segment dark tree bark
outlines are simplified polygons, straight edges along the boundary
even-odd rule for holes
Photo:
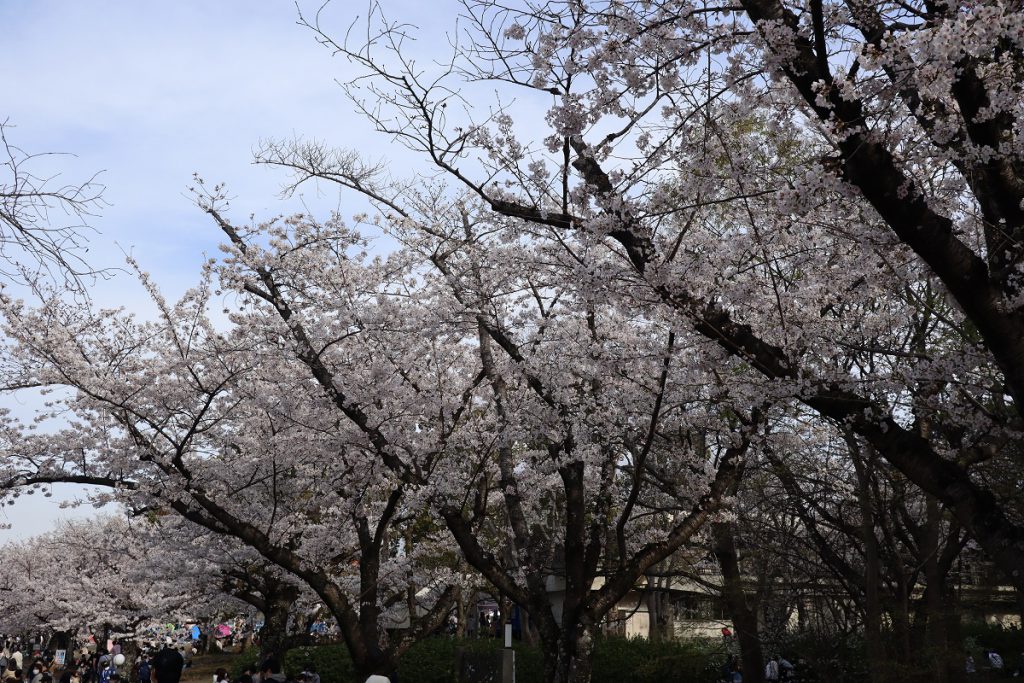
[[[264,617],[264,624],[259,633],[260,651],[261,661],[271,656],[281,663],[286,653],[295,643],[288,631],[288,625],[294,604],[299,596],[299,590],[297,586],[269,571],[264,570],[259,567],[247,566],[232,569],[226,572],[223,584],[226,591],[249,604],[261,612]]]
[[[264,659],[271,657],[283,664],[285,656],[292,643],[288,632],[288,623],[295,601],[298,597],[298,589],[285,583],[276,590],[269,591],[265,596],[264,625],[260,632],[260,656]]]
[[[743,679],[752,683],[763,683],[765,665],[756,611],[749,606],[743,583],[733,530],[730,524],[716,522],[711,525],[714,553],[721,569],[723,584],[722,594],[735,627],[743,668]]]
[[[856,471],[861,538],[864,545],[864,588],[865,642],[870,678],[876,683],[882,680],[881,665],[885,658],[882,636],[882,613],[880,591],[881,570],[878,543],[875,533],[875,513],[869,481],[869,462],[865,462],[859,447],[852,435],[847,435],[847,442]]]
[[[645,594],[648,609],[649,631],[650,640],[657,642],[671,638],[669,618],[667,611],[668,594],[666,590],[672,579],[654,576],[648,576]]]

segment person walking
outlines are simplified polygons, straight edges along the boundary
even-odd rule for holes
[[[1002,658],[998,653],[991,649],[986,652],[989,667],[995,672],[1002,673],[1004,666],[1004,662]]]
[[[779,681],[780,675],[780,670],[777,656],[773,656],[767,663],[765,668],[764,677],[765,681],[774,683]]]
[[[738,656],[733,655],[729,657],[722,669],[722,680],[726,683],[742,683],[742,674]]]
[[[114,677],[117,673],[117,672],[114,656],[106,656],[103,667],[99,675],[99,679],[100,683],[114,683]]]
[[[185,664],[183,655],[172,647],[172,638],[167,637],[163,648],[152,658],[151,667],[155,683],[179,683]]]
[[[150,660],[150,656],[148,653],[144,653],[140,659],[137,674],[138,683],[151,683],[152,675],[152,669]]]
[[[779,680],[783,682],[791,681],[795,679],[795,666],[788,660],[781,655],[778,659],[779,673]]]
[[[282,671],[281,663],[275,657],[269,657],[263,663],[260,668],[260,683],[285,683],[286,678]]]
[[[36,659],[33,663],[33,667],[31,671],[31,676],[29,679],[30,683],[41,683],[42,678],[47,672],[47,668],[42,659]]]

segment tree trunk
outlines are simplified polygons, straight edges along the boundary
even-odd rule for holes
[[[457,591],[456,604],[456,627],[454,635],[458,639],[462,639],[466,636],[468,613],[467,604],[461,589]]]
[[[521,638],[523,642],[531,646],[536,646],[538,642],[538,636],[536,628],[530,615],[530,611],[521,605],[519,606],[521,617]]]
[[[574,624],[568,630],[563,630],[559,638],[552,644],[549,639],[542,642],[544,653],[544,683],[590,683],[592,671],[593,629]]]
[[[726,523],[713,523],[711,527],[714,545],[714,552],[719,564],[723,581],[723,595],[736,632],[743,668],[743,679],[745,683],[762,683],[764,679],[764,659],[761,644],[756,612],[748,606],[743,587],[736,548],[731,526]]]
[[[910,661],[914,651],[911,640],[911,626],[909,605],[912,588],[905,573],[898,576],[896,591],[892,604],[892,625],[894,636],[892,647],[896,653],[896,658],[905,661]]]
[[[932,677],[935,683],[948,683],[945,623],[943,617],[944,581],[939,568],[939,539],[941,519],[938,503],[934,497],[926,496],[926,519],[922,552],[924,556],[926,590],[924,595],[925,621],[925,639]]]
[[[353,667],[356,673],[356,681],[364,681],[372,675],[384,676],[397,681],[396,662],[377,646],[373,646],[367,652],[365,657],[353,658]]]
[[[947,645],[945,654],[947,677],[948,683],[960,683],[966,680],[962,649],[963,637],[961,629],[958,599],[952,590],[947,588],[944,592],[943,603],[943,624]],[[948,577],[945,585],[948,586]]]
[[[860,448],[852,436],[848,434],[847,441],[856,472],[861,535],[864,546],[865,634],[865,646],[870,679],[876,683],[882,680],[880,666],[885,656],[881,632],[881,624],[882,618],[879,586],[880,576],[880,567],[878,543],[875,533],[874,509],[870,496],[870,483],[867,463],[862,460]]]
[[[265,597],[266,607],[263,613],[263,627],[259,633],[259,649],[261,660],[271,656],[284,665],[285,655],[288,651],[288,618],[292,611],[292,607],[298,597],[298,590],[291,586],[283,585],[279,590],[269,592]]]
[[[648,577],[647,600],[649,628],[649,637],[652,642],[659,642],[668,638],[669,634],[669,628],[665,605],[666,601],[666,593],[663,584],[668,582],[663,578],[657,577]]]
[[[69,631],[55,631],[52,635],[48,644],[48,649],[55,650],[62,649],[66,650],[70,649],[70,639],[71,635]]]

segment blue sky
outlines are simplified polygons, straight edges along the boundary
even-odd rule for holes
[[[363,209],[330,188],[310,188],[302,195],[283,202],[278,195],[285,178],[279,171],[251,165],[252,151],[261,138],[312,137],[359,150],[369,157],[401,160],[404,171],[415,168],[414,157],[378,134],[355,112],[337,83],[354,75],[347,63],[316,43],[308,30],[298,26],[292,0],[176,0],[169,2],[62,0],[0,0],[0,24],[5,30],[0,46],[0,119],[10,120],[10,140],[27,151],[73,153],[48,160],[68,180],[82,179],[99,170],[109,205],[95,221],[88,259],[96,267],[122,266],[122,250],[131,252],[173,299],[193,282],[204,254],[215,254],[219,238],[206,217],[195,208],[186,190],[195,171],[209,182],[227,182],[236,216],[267,216],[307,208],[323,213],[337,207],[347,216]],[[444,33],[454,19],[454,3],[384,0],[388,15],[419,25],[425,38],[417,49],[447,48]],[[0,532],[0,542],[39,533],[65,514],[56,504],[71,495],[59,492],[52,499],[35,495],[0,514],[0,521],[14,528]],[[121,305],[145,313],[145,293],[126,275],[96,286],[94,296],[101,305]],[[340,33],[369,3],[335,0],[330,14]],[[26,411],[33,396],[4,397],[8,407]],[[76,516],[95,514],[90,508],[78,508]]]

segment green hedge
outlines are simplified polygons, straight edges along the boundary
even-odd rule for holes
[[[431,638],[416,644],[401,658],[398,668],[399,681],[407,681],[419,683],[451,683],[456,680],[456,670],[457,650],[462,649],[469,652],[489,652],[497,655],[502,648],[502,642],[498,639],[457,640],[450,638]],[[540,681],[542,677],[542,658],[539,650],[517,642],[514,648],[516,652],[517,680],[522,682],[531,681]]]
[[[240,676],[243,671],[247,669],[254,670],[258,666],[259,650],[255,647],[251,647],[242,651],[234,660],[231,667],[230,674],[233,680]]]
[[[297,674],[312,664],[321,678],[321,683],[356,683],[354,668],[347,649],[343,644],[332,644],[319,646],[295,648],[289,651],[285,657],[284,666],[286,674]]]
[[[720,644],[703,641],[653,642],[641,639],[602,638],[595,642],[592,683],[662,683],[666,681],[686,681],[690,683],[713,683],[718,681],[719,671],[727,656]],[[853,635],[844,638],[804,635],[790,637],[766,650],[766,655],[779,652],[800,663],[799,672],[802,680],[814,683],[862,683],[868,679],[863,642]],[[502,647],[499,639],[458,640],[439,637],[417,643],[399,660],[398,673],[400,683],[454,683],[457,650],[497,653]],[[977,683],[991,679],[980,671],[984,668],[983,648],[992,647],[1003,656],[1009,673],[1016,666],[1024,648],[1024,631],[1018,628],[966,622],[962,627],[964,649],[973,653],[979,669]],[[292,649],[285,658],[285,671],[293,675],[312,664],[320,674],[322,683],[358,683],[346,647],[337,644]],[[881,663],[883,680],[904,683],[928,683],[931,679],[929,662],[945,654],[918,650],[913,662],[890,660]],[[539,649],[519,643],[515,645],[518,683],[533,683],[542,680],[543,659]],[[257,662],[257,650],[245,651],[234,663],[233,676]]]
[[[1002,655],[1006,667],[1004,677],[1009,676],[1017,666],[1024,651],[1024,632],[1020,628],[973,622],[966,622],[961,625],[962,646],[937,651],[926,646],[916,646],[909,661],[901,660],[895,650],[896,644],[891,633],[883,632],[883,640],[889,647],[888,657],[878,665],[881,680],[902,683],[930,683],[933,679],[932,667],[938,661],[948,658],[954,668],[963,669],[966,652],[973,654],[978,672],[972,679],[979,683],[993,679],[985,671],[987,664],[983,654],[986,648],[993,648]],[[863,683],[869,679],[868,666],[863,639],[856,635],[850,635],[842,638],[824,635],[805,634],[789,636],[765,653],[780,652],[800,664],[798,668],[802,680],[811,683]]]
[[[652,642],[641,639],[601,638],[595,644],[593,667],[593,683],[660,683],[673,680],[683,680],[694,683],[713,683],[725,656],[701,642]],[[438,637],[425,640],[413,646],[398,662],[398,678],[403,683],[454,683],[457,650],[498,653],[502,648],[500,639],[474,639],[460,640]],[[320,675],[322,683],[358,683],[345,645],[324,645],[292,649],[288,652],[284,664],[286,673],[295,674],[312,664]],[[520,683],[531,683],[542,680],[543,658],[539,648],[517,643],[515,647],[517,679]],[[246,666],[255,664],[257,655],[254,650],[245,653],[235,662],[234,673],[240,673]]]
[[[986,648],[991,648],[997,651],[1004,659],[1008,667],[1017,664],[1017,659],[1024,651],[1024,631],[1018,626],[1004,627],[1000,625],[977,622],[969,622],[962,625],[961,632],[965,641],[965,648],[974,651],[976,656]]]
[[[657,642],[641,639],[606,638],[596,641],[593,659],[592,683],[617,683],[623,681],[642,683],[661,683],[667,681],[686,681],[695,683],[712,682],[719,680],[719,671],[727,655],[703,641],[665,641]]]
[[[414,681],[418,683],[452,683],[455,679],[455,664],[457,657],[457,650],[461,648],[473,652],[499,652],[502,644],[496,639],[466,640],[461,641],[448,638],[430,638],[416,644],[400,658],[398,665],[398,677],[400,681]],[[285,671],[290,674],[298,673],[312,663],[324,683],[358,683],[354,671],[350,657],[344,645],[325,645],[321,646],[297,648],[289,651],[285,659]],[[517,680],[524,682],[542,680],[542,659],[539,650],[517,643]]]

